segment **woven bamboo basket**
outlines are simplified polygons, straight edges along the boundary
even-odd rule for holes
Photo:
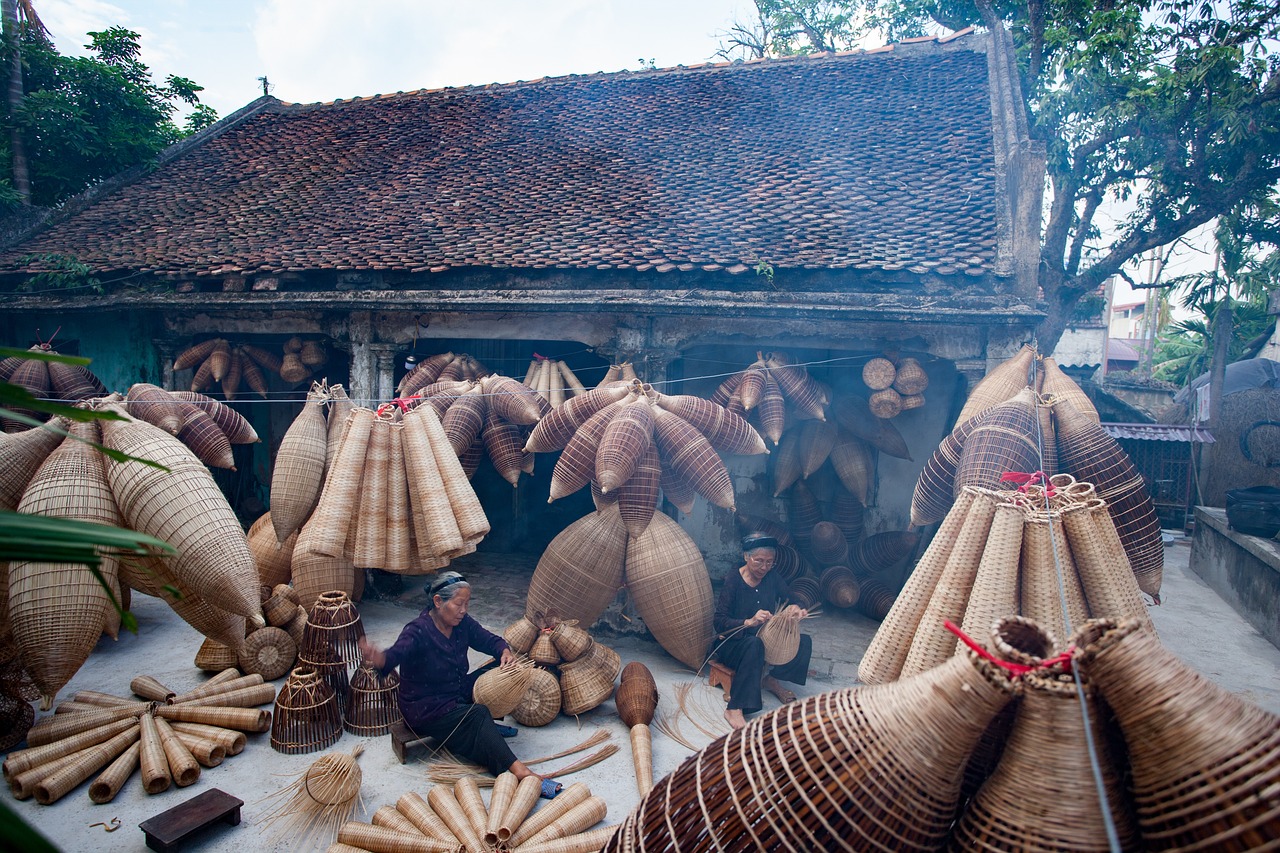
[[[564,619],[576,619],[580,625],[592,625],[613,600],[622,581],[627,545],[626,529],[616,508],[589,514],[571,524],[551,541],[540,559],[530,582],[525,617],[534,618],[541,613],[554,613]],[[652,534],[652,523],[645,536]]]
[[[297,657],[297,645],[287,631],[276,627],[266,627],[253,632],[247,637],[238,657],[240,668],[247,674],[259,674],[266,680],[274,680],[283,676],[293,667]]]
[[[829,389],[825,389],[812,378],[805,367],[795,364],[787,354],[777,351],[764,354],[764,361],[769,369],[767,378],[776,381],[782,393],[795,409],[805,417],[821,419],[825,417],[824,407],[830,400]]]
[[[946,517],[957,497],[954,488],[956,470],[963,452],[963,446],[969,435],[981,425],[986,415],[985,411],[953,429],[942,441],[926,463],[919,476],[913,495],[911,509],[911,525],[922,526],[942,520]]]
[[[146,560],[146,571],[132,571],[127,568],[132,560],[127,558],[121,561],[121,578],[130,587],[162,599],[185,621],[206,637],[213,639],[235,651],[242,646],[246,632],[246,620],[241,616],[216,607],[185,584],[170,571],[168,561],[159,558]]]
[[[271,513],[269,512],[259,517],[250,528],[247,537],[248,546],[255,560],[260,583],[274,587],[280,584],[287,584],[291,578],[292,555],[297,541],[298,531],[293,532],[281,542],[277,537],[271,519]]]
[[[785,849],[864,849],[937,850],[944,844],[956,815],[962,770],[970,752],[990,721],[1012,698],[1012,684],[990,664],[965,655],[919,676],[883,687],[832,691],[791,703],[710,744],[661,781],[626,819],[604,850]]]
[[[927,604],[920,613],[907,654],[900,671],[900,677],[906,677],[933,668],[954,653],[956,637],[944,628],[945,619],[961,625],[968,606],[971,591],[995,512],[995,501],[989,493],[978,492],[974,497],[940,571],[932,564],[925,570],[929,574],[938,571],[934,585],[928,593]],[[880,630],[884,630],[894,616],[892,612]],[[934,541],[944,538],[941,529]],[[899,602],[908,594],[905,588]],[[977,490],[966,490],[963,494],[969,494]],[[915,572],[921,572],[919,563]],[[913,589],[913,596],[920,594]]]
[[[370,819],[371,826],[380,827],[415,836],[423,835],[414,825],[393,806],[385,805],[378,808]]]
[[[904,396],[915,395],[922,395],[930,383],[928,377],[918,359],[907,357],[900,359],[896,366],[896,372],[892,387]]]
[[[348,415],[340,444],[326,471],[323,487],[308,526],[312,529],[311,547],[317,553],[334,557],[347,555],[348,545],[354,542],[353,518],[359,517],[356,509],[362,496],[360,490],[363,475],[364,461],[375,416],[370,409],[357,407]],[[327,442],[332,440],[333,431],[331,423],[327,432]]]
[[[473,691],[475,702],[486,706],[496,720],[508,715],[519,705],[527,691],[532,679],[534,667],[530,660],[505,667],[496,667],[481,674],[476,680]]]
[[[325,472],[325,456],[327,429],[320,395],[314,390],[308,397],[301,411],[285,433],[276,454],[271,481],[271,506],[277,540],[282,543],[293,533],[301,528],[311,515],[319,499]]]
[[[330,685],[339,699],[339,706],[344,708],[350,691],[350,672],[352,668],[339,652],[331,646],[319,644],[313,648],[307,648],[304,628],[304,641],[299,650],[297,663],[299,668],[310,668],[316,670],[324,681]]]
[[[787,412],[786,399],[781,388],[772,375],[767,375],[764,391],[755,410],[760,427],[760,432],[767,441],[777,446],[785,430],[787,421]],[[726,406],[726,411],[739,414],[733,410],[733,399]]]
[[[322,648],[331,648],[345,661],[349,662],[351,670],[357,667],[361,658],[359,641],[365,634],[363,623],[358,610],[347,594],[339,590],[331,590],[321,594],[308,612],[308,621],[304,633],[303,648],[310,653]]]
[[[860,594],[859,584],[852,570],[847,565],[834,565],[825,569],[820,577],[819,581],[824,599],[834,605],[841,608],[849,608],[856,605]]]
[[[903,396],[891,388],[876,391],[869,397],[868,404],[872,413],[881,418],[888,419],[895,417],[903,411]]]
[[[551,638],[562,661],[570,662],[577,659],[587,652],[593,644],[593,640],[588,632],[579,627],[575,620],[559,620],[551,633]]]
[[[525,460],[525,455],[522,450],[524,442],[523,432],[519,426],[503,420],[491,403],[485,415],[485,422],[481,437],[484,448],[495,470],[515,488],[518,484]]]
[[[603,496],[616,499],[621,516],[630,536],[640,536],[651,520],[657,506],[661,490],[662,467],[656,446],[651,443],[646,449],[630,477],[619,487]],[[598,487],[592,483],[593,497]]]
[[[799,648],[800,634],[799,626],[800,618],[786,607],[781,613],[777,613],[756,633],[763,643],[765,661],[767,665],[775,666],[788,663],[795,658]]]
[[[259,626],[266,623],[261,616],[257,567],[239,522],[206,467],[176,438],[144,422],[102,421],[103,446],[162,464],[167,470],[130,463],[106,462],[107,478],[123,518],[131,528],[172,544],[178,553],[166,561],[173,574],[199,596],[215,603],[223,610],[242,616]]]
[[[334,691],[314,669],[300,666],[291,673],[276,698],[270,741],[273,749],[284,754],[301,754],[328,748],[340,738],[343,730],[342,708]]]
[[[1016,504],[1002,502],[996,506],[963,617],[962,629],[969,637],[978,637],[985,633],[995,620],[1019,611],[1019,583],[1025,511]],[[955,647],[956,653],[963,653],[964,644],[957,639]]]
[[[526,617],[523,616],[509,625],[503,632],[503,636],[514,653],[519,654],[528,654],[534,642],[539,636],[539,627]]]
[[[837,423],[845,430],[875,447],[884,453],[903,459],[911,459],[911,454],[901,434],[890,421],[875,416],[871,411],[865,398],[853,395],[843,395],[833,403],[832,412]]]
[[[661,471],[659,484],[663,497],[674,505],[681,511],[687,514],[692,512],[697,492],[684,480],[663,466]]]
[[[238,657],[236,651],[212,639],[206,638],[197,651],[194,662],[196,667],[207,672],[220,672],[229,667],[238,667]]]
[[[9,437],[0,444],[0,469],[6,473],[0,479],[0,509],[15,510],[27,485],[40,466],[63,440],[63,435],[53,429],[65,430],[68,424],[64,418],[53,418],[44,428],[28,429]]]
[[[227,354],[228,360],[228,367],[221,381],[221,386],[224,397],[228,400],[234,399],[244,375],[243,364],[244,360],[241,355],[238,348],[232,350]]]
[[[533,644],[529,653],[532,660],[543,665],[554,665],[560,662],[561,658],[550,635],[550,629],[542,629]]]
[[[816,472],[826,461],[835,445],[839,431],[838,426],[833,422],[814,420],[808,420],[798,423],[798,451],[801,465],[802,477],[807,478]]]
[[[856,498],[865,505],[868,501],[874,479],[874,464],[864,442],[848,433],[841,433],[830,455],[832,466],[844,487]]]
[[[357,575],[353,561],[345,555],[333,556],[321,553],[316,543],[317,536],[320,531],[319,520],[313,518],[300,531],[291,561],[292,581],[302,607],[309,609],[318,602],[322,594],[328,592],[341,592],[349,596],[354,595]]]
[[[1141,590],[1159,601],[1163,562],[1163,545],[1158,517],[1141,475],[1117,442],[1096,423],[1066,402],[1054,401],[1054,411],[1058,433],[1060,465],[1078,480],[1094,484],[1098,497],[1104,500]]]
[[[862,380],[872,391],[877,391],[890,388],[895,382],[897,375],[897,369],[891,360],[881,357],[871,358],[862,368]]]
[[[880,572],[895,568],[911,557],[920,541],[920,532],[904,530],[902,531],[887,531],[873,535],[859,542],[855,548],[851,548],[852,554],[852,566],[858,574]]]
[[[823,521],[813,526],[811,534],[811,550],[814,556],[822,566],[848,565],[849,556],[849,544],[844,534],[837,525],[831,522]]]
[[[560,668],[561,674],[560,684],[562,694],[561,709],[565,714],[576,715],[592,709],[612,696],[615,681],[621,668],[620,657],[615,651],[599,643],[594,643],[587,654],[575,661],[565,664]]]
[[[46,364],[53,393],[63,400],[84,400],[107,395],[106,388],[94,373],[80,365],[50,362]]]
[[[101,743],[86,748],[76,753],[63,763],[43,776],[31,789],[31,793],[40,804],[47,805],[56,801],[109,764],[123,753],[128,752],[139,739],[139,727],[135,724],[129,730]]]
[[[1020,598],[1020,613],[1038,622],[1055,636],[1062,637],[1070,633],[1069,626],[1082,624],[1089,616],[1079,576],[1067,540],[1060,513],[1033,512],[1027,515],[1024,524],[1019,592]],[[1064,605],[1069,623],[1064,621]]]
[[[598,413],[627,397],[631,389],[625,385],[610,385],[589,390],[584,394],[569,398],[563,405],[556,407],[537,423],[524,447],[525,452],[548,452],[564,449],[584,425]]]
[[[246,744],[246,735],[242,732],[215,726],[189,722],[170,721],[170,725],[178,734],[186,734],[199,737],[215,743],[224,749],[226,757],[241,754]]]
[[[403,719],[398,703],[399,677],[394,671],[382,678],[372,667],[362,666],[351,676],[350,691],[343,716],[343,726],[347,731],[362,737],[378,737],[388,734],[393,726]]]
[[[1128,749],[1132,791],[1144,844],[1150,849],[1217,850],[1255,850],[1275,843],[1280,827],[1280,718],[1217,686],[1186,665],[1131,619],[1118,627],[1104,620],[1091,620],[1072,639],[1080,650],[1076,660],[1113,712]]]
[[[17,561],[9,565],[7,575],[9,628],[26,668],[42,695],[42,709],[49,710],[57,693],[89,657],[105,627],[112,605],[104,587],[85,565]],[[18,505],[18,512],[118,526],[122,521],[107,482],[100,455],[77,438],[92,440],[94,432],[90,424],[78,424],[35,474]],[[111,553],[104,553],[98,570],[104,582],[118,586],[118,561]]]
[[[814,527],[823,520],[821,509],[809,486],[803,481],[797,481],[788,492],[788,519],[790,532],[801,550],[808,550],[811,546],[811,540]]]
[[[421,361],[406,374],[397,385],[397,390],[400,396],[410,396],[425,386],[435,382],[446,365],[453,361],[454,353],[448,352],[433,355]]]
[[[233,409],[205,395],[187,391],[171,391],[170,396],[175,399],[196,406],[211,417],[228,438],[231,444],[249,444],[259,442],[259,437],[246,419]]]
[[[421,796],[412,791],[401,796],[396,803],[396,810],[407,818],[416,828],[419,833],[427,838],[453,843],[452,850],[456,851],[458,843],[455,836]],[[499,786],[495,784],[495,792]]]
[[[669,468],[674,475],[688,482],[696,492],[715,505],[733,511],[735,500],[732,481],[720,456],[707,438],[687,421],[663,409],[653,411],[653,438],[664,466]]]
[[[865,506],[845,488],[839,487],[834,490],[830,517],[830,521],[836,525],[845,536],[847,542],[852,546],[861,542],[865,528]]]
[[[988,408],[1006,401],[1028,386],[1028,379],[1036,357],[1035,349],[1028,345],[1024,345],[1017,354],[994,368],[975,386],[956,421],[957,426]]]
[[[857,608],[863,614],[876,621],[884,621],[893,607],[897,596],[891,589],[882,582],[873,578],[859,579],[860,593]]]
[[[1140,849],[1141,845],[1125,793],[1116,756],[1110,754],[1093,689],[1086,686],[1087,727],[1072,678],[1046,677],[1032,674],[1023,679],[1024,688],[1009,739],[994,773],[977,793],[958,822],[951,843],[957,849],[1037,850],[1111,850],[1090,763],[1079,759],[1088,751],[1090,732],[1107,796],[1107,810],[1114,824],[1122,850]],[[1063,798],[1063,791],[1081,792],[1079,796]],[[1050,741],[1056,746],[1050,751],[1043,746]]]
[[[628,540],[626,548],[626,581],[631,595],[642,618],[662,647],[676,659],[695,669],[702,665],[714,635],[712,620],[714,605],[709,578],[700,551],[690,537],[668,516],[658,513],[642,536]]]
[[[1079,385],[1064,373],[1053,358],[1046,357],[1042,360],[1043,382],[1041,393],[1046,397],[1053,397],[1070,403],[1075,409],[1096,422],[1101,419],[1092,402]]]
[[[137,720],[133,715],[91,728],[45,744],[12,751],[5,757],[3,764],[3,773],[6,779],[11,778],[32,769],[75,753],[88,747],[108,740],[137,726]]]
[[[578,782],[564,788],[554,800],[528,815],[517,829],[513,830],[505,843],[508,847],[516,849],[555,822],[566,814],[591,798],[590,791],[584,783]]]
[[[647,397],[641,396],[628,402],[617,415],[613,417],[605,427],[595,457],[594,478],[603,492],[608,493],[618,488],[630,478],[652,441],[654,416],[652,406]]]
[[[744,371],[735,393],[739,398],[744,409],[750,411],[757,406],[764,390],[765,382],[765,372],[758,368],[763,367],[763,363],[758,361],[754,366]]]
[[[398,574],[407,573],[412,568],[410,503],[403,451],[403,424],[393,421],[389,428],[389,445],[387,471],[386,523],[384,552],[386,561],[382,568],[387,571]]]
[[[490,375],[481,380],[481,387],[489,402],[489,406],[499,418],[512,424],[522,426],[532,426],[539,422],[541,411],[532,399],[534,392],[526,385],[513,378],[499,375]]]
[[[561,710],[562,696],[560,684],[555,675],[545,669],[535,668],[531,673],[529,686],[519,704],[510,713],[515,721],[524,726],[535,727],[545,726],[554,720]]]
[[[253,708],[244,708],[205,706],[199,706],[186,703],[179,705],[162,705],[155,708],[155,715],[170,721],[178,721],[186,723],[197,723],[205,725],[248,732],[264,732],[270,730],[272,722],[272,712]]]
[[[665,395],[658,393],[654,399],[658,406],[688,422],[706,436],[716,450],[722,453],[752,455],[767,452],[764,440],[749,422],[740,416],[726,411],[722,406],[692,395]]]
[[[355,535],[352,551],[353,564],[358,567],[380,567],[386,564],[386,548],[387,504],[390,481],[388,471],[390,460],[391,424],[389,420],[376,416],[372,424],[364,462],[361,487],[361,507],[359,516],[355,520]]]
[[[1095,498],[1086,502],[1065,508],[1062,512],[1063,524],[1091,618],[1112,618],[1119,622],[1134,618],[1146,630],[1155,631],[1135,578],[1112,526],[1104,501]]]
[[[140,753],[141,774],[144,790],[149,794],[156,794],[167,790],[172,783],[172,777],[155,718],[152,714],[144,714],[140,716],[141,731],[140,740],[141,744]]]
[[[139,766],[141,745],[137,740],[106,767],[90,786],[89,793],[90,799],[96,804],[103,804],[111,801]]]
[[[406,474],[411,502],[411,519],[417,537],[419,556],[425,563],[434,557],[450,557],[462,551],[469,535],[463,531],[464,516],[471,512],[474,495],[458,460],[452,452],[439,421],[428,407],[419,407],[406,416],[402,436]],[[471,494],[464,507],[460,497],[467,492]]]
[[[163,702],[168,702],[178,695],[152,676],[146,675],[139,675],[130,681],[130,690],[136,695],[144,699]]]
[[[487,403],[479,385],[474,385],[453,402],[440,419],[447,439],[455,455],[460,456],[480,437],[484,425]]]
[[[298,606],[291,598],[281,593],[273,593],[263,605],[264,616],[269,626],[280,628],[287,628],[296,615]]]
[[[164,389],[149,383],[136,383],[130,387],[126,395],[125,408],[131,416],[153,424],[171,435],[177,435],[182,425],[182,417],[174,400]]]
[[[648,680],[641,678],[623,678],[619,684],[615,693],[615,703],[619,716],[627,727],[639,725],[650,725],[660,698],[651,675]]]
[[[996,489],[1001,487],[1001,477],[1007,472],[1029,472],[1042,470],[1039,450],[1036,403],[1028,393],[992,408],[965,440],[953,481],[953,493],[957,494],[967,485]]]
[[[778,572],[788,583],[801,575],[806,569],[806,565],[796,550],[789,546],[779,544],[775,549],[775,561],[773,570]]]
[[[212,418],[199,408],[185,404],[174,403],[182,408],[182,421],[177,437],[195,453],[198,458],[208,466],[229,470],[235,470],[234,458],[230,442],[227,437]]]
[[[799,447],[799,433],[795,430],[787,430],[782,433],[776,449],[771,455],[769,462],[772,469],[773,496],[777,497],[785,492],[801,479],[802,469]]]
[[[555,810],[555,816],[550,818],[553,803],[539,810],[535,817],[543,817],[547,822],[536,832],[526,832],[526,827],[531,825],[532,821],[527,822],[513,839],[520,838],[520,845],[514,849],[520,849],[525,845],[551,843],[563,838],[577,834],[598,823],[604,819],[607,813],[607,805],[603,799],[597,796],[587,796],[583,801],[570,806],[566,803]]]
[[[818,579],[811,576],[801,576],[790,582],[791,601],[804,609],[812,609],[822,602],[821,586]]]
[[[520,848],[521,853],[596,853],[606,844],[616,831],[616,826],[601,827],[547,842],[528,842]]]
[[[174,696],[169,700],[169,704],[177,704],[213,696],[225,694],[251,687],[265,684],[265,680],[260,674],[241,675],[238,669],[229,668],[209,679],[200,687],[179,695]]]

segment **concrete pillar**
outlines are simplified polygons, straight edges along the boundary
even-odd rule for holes
[[[376,365],[376,399],[380,402],[387,402],[395,397],[395,380],[396,356],[400,348],[398,344],[370,344],[369,348],[373,354]]]
[[[177,353],[177,345],[175,341],[167,339],[152,339],[160,360],[161,374],[160,387],[170,391],[177,390],[174,385],[174,377],[175,373],[173,366]]]
[[[378,394],[377,360],[373,346],[373,331],[371,312],[352,312],[348,321],[348,331],[350,348],[349,381],[348,393],[351,399],[361,406],[371,406]]]

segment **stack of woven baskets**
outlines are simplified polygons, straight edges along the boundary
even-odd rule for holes
[[[535,357],[531,362],[523,383],[535,391],[552,409],[562,404],[568,397],[586,393],[586,388],[564,361],[540,357]]]
[[[237,755],[245,746],[245,732],[265,732],[271,727],[271,713],[254,707],[271,701],[276,691],[258,675],[243,676],[232,667],[207,680],[202,686],[180,696],[150,676],[137,676],[129,686],[137,698],[127,698],[90,691],[78,691],[72,701],[60,703],[55,714],[42,719],[27,733],[28,748],[8,753],[2,769],[16,799],[34,797],[42,804],[52,803],[98,773],[88,792],[94,803],[108,803],[140,766],[145,791],[152,795],[168,789],[171,783],[183,788],[198,780],[201,767],[217,767],[228,755]]]
[[[297,667],[292,670],[277,695],[271,737],[272,748],[284,753],[299,754],[326,748],[339,740],[344,729],[360,736],[373,737],[387,734],[393,725],[402,719],[398,703],[399,677],[393,672],[384,677],[362,663],[357,641],[364,636],[363,622],[353,602],[340,589],[322,593],[309,613],[303,629]]]
[[[878,417],[888,419],[896,416],[901,412],[920,407],[925,404],[924,392],[928,387],[929,379],[920,362],[914,358],[881,356],[870,359],[864,366],[862,372],[863,383],[872,391],[868,401],[869,409]]]
[[[104,385],[88,368],[78,364],[67,364],[17,356],[0,358],[0,382],[6,382],[24,390],[37,399],[53,398],[62,401],[77,401],[103,396],[107,393]],[[0,425],[6,433],[22,432],[31,428],[31,424],[9,417],[0,417]],[[11,411],[42,421],[48,418],[46,414],[21,407],[6,407]],[[31,346],[31,352],[49,355],[58,354],[48,343]]]
[[[234,344],[223,338],[212,338],[192,345],[179,354],[173,365],[175,371],[192,370],[191,391],[200,392],[219,382],[224,397],[229,400],[234,398],[242,382],[265,399],[269,393],[264,370],[276,374],[291,385],[302,382],[326,364],[328,357],[323,342],[294,336],[285,341],[280,354],[265,348],[244,343]]]
[[[307,620],[307,612],[298,602],[296,591],[285,582],[271,587],[262,586],[262,591],[265,596],[262,606],[267,625],[249,632],[241,648],[233,649],[213,639],[206,639],[197,652],[194,662],[197,667],[208,672],[218,672],[228,667],[235,666],[245,673],[261,675],[265,680],[272,681],[286,674],[295,663]]]
[[[614,650],[598,642],[573,619],[562,620],[553,615],[533,618],[523,617],[506,628],[504,638],[515,653],[528,656],[535,664],[524,695],[509,713],[523,726],[547,726],[560,712],[576,716],[593,709],[612,696],[615,682],[621,669],[621,658]],[[478,693],[476,701],[483,701]]]

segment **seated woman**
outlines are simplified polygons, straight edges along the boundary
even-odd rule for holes
[[[743,538],[744,565],[727,577],[719,597],[714,617],[714,627],[722,639],[716,654],[717,659],[735,671],[725,718],[735,730],[746,726],[745,715],[762,709],[762,686],[784,702],[795,701],[795,694],[781,685],[780,680],[802,685],[806,682],[812,649],[812,638],[802,633],[797,653],[793,659],[766,672],[763,641],[757,636],[759,628],[772,618],[775,609],[789,600],[790,592],[784,578],[771,573],[776,555],[777,540],[765,534],[753,533]],[[808,612],[790,604],[802,619]]]
[[[486,767],[495,776],[507,770],[520,779],[537,775],[516,758],[504,740],[503,728],[496,725],[487,707],[473,703],[473,688],[480,671],[469,673],[468,648],[497,657],[504,666],[515,660],[505,640],[487,631],[468,614],[472,587],[459,573],[451,571],[436,576],[426,588],[430,598],[427,609],[405,626],[396,642],[383,652],[363,638],[358,642],[365,660],[383,675],[400,666],[399,706],[407,726],[419,737],[432,737],[455,753]],[[561,789],[558,782],[544,778],[541,796],[550,799]],[[514,729],[506,729],[509,736],[515,734]]]

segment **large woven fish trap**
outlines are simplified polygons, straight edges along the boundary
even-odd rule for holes
[[[348,674],[358,667],[361,657],[358,642],[365,634],[361,617],[350,597],[344,591],[329,591],[321,594],[309,611],[307,622],[304,628],[302,650],[312,655],[322,648],[332,648],[348,665]]]
[[[313,668],[300,667],[293,670],[276,698],[270,741],[273,749],[286,754],[301,754],[328,748],[340,738],[343,730],[342,707],[335,692]]]
[[[1097,687],[1119,724],[1129,755],[1131,786],[1143,842],[1147,849],[1225,851],[1273,849],[1280,836],[1280,717],[1220,688],[1183,663],[1135,621],[1090,620],[1072,638],[1078,649],[1077,664],[1086,678]]]
[[[400,679],[395,671],[381,677],[371,666],[362,666],[352,675],[343,720],[343,726],[345,730],[362,737],[377,737],[388,734],[392,726],[403,719],[398,703]]]
[[[787,705],[710,744],[657,784],[623,823],[605,851],[816,850],[939,850],[955,820],[964,765],[987,725],[1013,696],[1013,684],[995,666],[972,655],[954,658],[920,676],[881,687],[837,690]]]

